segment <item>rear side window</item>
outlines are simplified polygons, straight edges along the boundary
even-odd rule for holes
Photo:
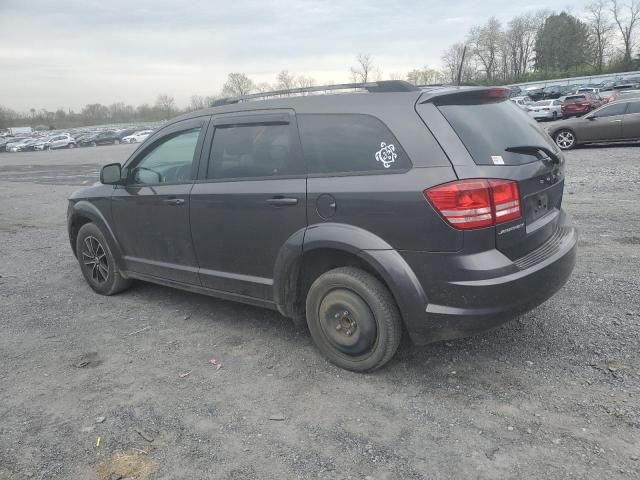
[[[302,146],[308,169],[310,174],[325,174],[407,170],[411,165],[407,155],[389,129],[377,118],[367,115],[311,114],[302,114],[297,117]]]
[[[627,103],[619,103],[613,105],[607,106],[598,111],[596,114],[597,117],[606,117],[620,115],[624,114],[626,109]]]
[[[628,108],[626,112],[628,114],[636,114],[640,113],[640,101],[636,102],[632,102],[628,104]]]
[[[557,152],[557,148],[548,135],[542,131],[535,120],[509,101],[500,102],[456,103],[437,106],[445,117],[469,152],[477,165],[518,165],[538,161],[534,155],[509,151],[506,149],[527,146],[535,146]]]
[[[303,173],[301,166],[292,154],[291,141],[291,128],[289,124],[260,124],[251,125],[218,126],[215,130],[212,149],[207,172],[207,178],[214,179],[265,177],[282,176]]]

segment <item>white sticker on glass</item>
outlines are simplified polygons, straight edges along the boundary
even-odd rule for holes
[[[394,144],[385,145],[387,144],[385,142],[381,142],[380,145],[381,148],[375,154],[375,159],[383,164],[384,168],[390,168],[391,164],[395,162],[397,155],[395,152],[395,148]]]
[[[502,156],[491,156],[491,159],[495,165],[505,165],[504,160]]]

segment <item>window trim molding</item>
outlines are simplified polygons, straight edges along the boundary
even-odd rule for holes
[[[128,160],[123,164],[122,169],[126,172],[127,178],[127,182],[122,186],[126,188],[131,188],[154,187],[166,185],[181,185],[194,183],[198,169],[205,139],[207,132],[208,122],[210,117],[204,116],[173,123],[155,132],[147,138],[140,148],[135,150]],[[176,182],[150,183],[128,183],[131,168],[137,166],[144,158],[161,144],[177,136],[182,132],[195,129],[200,128],[199,134],[193,154],[191,166],[191,179],[187,181]],[[151,140],[147,145],[146,140]]]
[[[211,120],[206,142],[207,149],[203,149],[201,164],[195,183],[216,183],[246,181],[289,179],[307,178],[307,168],[300,143],[295,112],[290,109],[263,110],[255,113],[245,111],[222,114],[218,117],[214,116]],[[300,172],[283,175],[232,177],[215,177],[207,178],[212,156],[216,130],[236,127],[240,128],[253,125],[258,126],[263,125],[288,126],[290,144],[290,156],[301,168]]]

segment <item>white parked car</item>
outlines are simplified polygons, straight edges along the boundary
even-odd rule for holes
[[[522,109],[528,112],[529,112],[531,107],[533,103],[530,97],[528,96],[520,96],[516,97],[513,97],[509,99]]]
[[[550,120],[555,120],[562,117],[562,113],[561,108],[562,102],[558,100],[541,100],[529,105],[530,109],[528,113],[537,120],[545,119]]]
[[[123,137],[122,140],[123,143],[136,143],[144,141],[153,131],[151,130],[145,130],[141,131],[138,131],[131,135]]]

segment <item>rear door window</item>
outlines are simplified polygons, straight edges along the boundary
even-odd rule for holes
[[[304,154],[310,174],[324,174],[385,172],[410,169],[411,165],[409,158],[390,130],[378,119],[370,115],[346,114],[298,114],[298,125]]]
[[[207,173],[207,179],[217,179],[271,177],[294,175],[303,173],[304,169],[292,153],[291,129],[289,123],[284,124],[255,124],[220,126],[216,127]]]
[[[511,152],[506,149],[521,147],[541,147],[548,151],[557,151],[557,147],[546,133],[541,129],[536,121],[511,102],[507,101],[498,102],[464,102],[440,105],[437,106],[465,146],[477,165],[519,165],[533,162],[538,160],[535,155],[519,152]]]

